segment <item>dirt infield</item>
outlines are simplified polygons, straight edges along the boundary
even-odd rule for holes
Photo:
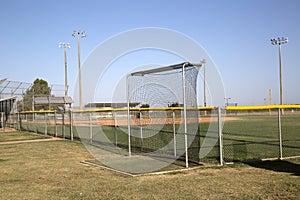
[[[10,132],[17,131],[13,128],[7,127],[3,128],[0,128],[0,133],[3,132]]]
[[[103,126],[116,126],[114,125],[123,126],[127,126],[128,122],[127,118],[116,119],[108,118],[101,118],[103,119],[91,120],[86,120],[78,119],[73,121],[72,125],[75,126],[87,126],[91,125],[96,126],[98,125]],[[182,124],[183,122],[183,118],[175,118],[174,122],[172,118],[142,118],[144,119],[136,118],[131,118],[130,124],[134,125],[138,125],[161,124]],[[203,117],[199,118],[189,118],[187,119],[187,123],[204,123],[217,122],[218,118],[216,117]],[[228,121],[239,120],[239,118],[233,117],[224,117],[225,121]],[[54,125],[56,121],[52,120],[48,120],[47,123],[49,125]],[[42,121],[37,121],[33,122],[28,122],[31,123],[43,124],[46,122]],[[70,121],[65,121],[64,125],[70,125]],[[57,125],[61,125],[64,124],[60,121],[56,122]]]
[[[53,138],[45,139],[41,139],[27,140],[11,141],[4,142],[0,142],[0,145],[9,144],[16,144],[25,143],[40,142],[53,141],[60,140],[64,140],[63,138],[51,137]]]
[[[92,125],[112,126],[118,125],[121,126],[125,126],[129,123],[127,119],[101,119],[99,120],[95,120],[91,122],[89,121],[75,120],[73,124],[73,125],[78,126],[87,126],[91,124]],[[183,123],[183,119],[181,118],[176,118],[174,123],[173,118],[143,118],[142,120],[138,118],[134,118],[136,119],[131,119],[130,123],[133,125],[137,125],[162,124],[171,124],[176,123],[174,124],[179,124]],[[215,122],[219,119],[215,118],[199,118],[201,119],[189,118],[186,123],[196,123],[197,121],[200,123],[204,123]],[[226,121],[240,120],[238,118],[232,117],[226,117],[225,120]]]

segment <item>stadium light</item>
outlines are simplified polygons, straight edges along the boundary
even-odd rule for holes
[[[288,37],[279,37],[276,39],[271,39],[271,44],[274,45],[278,45],[279,57],[279,68],[280,84],[280,103],[282,106],[283,102],[283,94],[282,90],[283,92],[282,85],[282,62],[281,49],[281,45],[287,43],[288,41]]]
[[[59,44],[59,48],[64,48],[64,56],[65,72],[65,97],[69,96],[68,95],[68,82],[67,67],[67,62],[66,49],[69,48],[70,48],[70,44],[69,43],[65,43],[61,42]]]
[[[203,66],[204,70],[203,74],[204,72],[203,76],[204,80],[204,96],[203,99],[204,97],[203,103],[204,101],[204,106],[205,108],[207,104],[206,99],[206,61],[207,60],[203,59],[202,58],[201,63]]]
[[[80,110],[84,109],[83,108],[82,101],[82,85],[81,72],[80,55],[80,38],[85,38],[86,36],[86,35],[85,31],[78,30],[74,30],[72,34],[73,37],[76,38],[77,38],[78,44],[78,65],[79,81],[79,102]]]
[[[226,97],[224,98],[226,102],[226,106],[230,105],[229,104],[229,100],[232,98],[230,97]]]

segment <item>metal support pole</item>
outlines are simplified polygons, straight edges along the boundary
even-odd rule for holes
[[[184,136],[185,152],[185,156],[186,168],[190,167],[189,166],[188,159],[188,150],[187,133],[187,114],[186,97],[186,90],[185,69],[186,63],[184,63],[182,69],[182,81],[183,97],[183,109],[184,125]]]
[[[17,128],[20,132],[21,130],[21,122],[22,124],[20,114],[18,111],[17,118],[18,121]]]
[[[206,98],[207,100],[206,95],[206,60],[204,59],[203,58],[201,62],[203,65],[203,73],[204,83],[203,81],[204,89],[203,87],[204,90],[204,94],[203,96],[204,100],[203,98],[204,106],[205,108],[207,105]]]
[[[140,120],[139,118],[140,126],[140,147],[142,152],[143,148],[143,119],[142,112],[140,109],[139,114]]]
[[[279,142],[279,159],[282,160],[283,156],[282,141],[282,133],[281,118],[281,110],[279,107],[278,112],[278,126]]]
[[[62,137],[65,138],[65,114],[66,113],[62,112]]]
[[[116,125],[117,126],[115,113],[116,112],[112,111],[112,116],[114,120],[114,132],[115,146],[117,149],[118,142],[117,129]]]
[[[74,138],[73,131],[73,117],[71,109],[69,111],[69,117],[70,123],[69,121],[70,125],[70,134],[71,140],[72,142]]]
[[[283,38],[278,37],[277,39],[271,39],[271,44],[274,45],[278,45],[279,59],[279,70],[280,86],[280,105],[284,104],[283,103],[283,97],[282,80],[282,62],[281,49],[281,45],[287,43],[288,41],[288,37],[281,37]]]
[[[45,133],[43,134],[47,135],[47,113],[44,114],[45,128]]]
[[[4,132],[4,112],[1,112],[1,127]]]
[[[175,116],[175,112],[173,109],[172,113],[173,125],[173,139],[174,143],[172,144],[174,144],[173,149],[174,147],[174,157],[177,157],[177,151],[176,136],[176,127]]]
[[[55,109],[54,114],[54,119],[55,133],[55,137],[59,136],[58,135],[57,128],[57,117],[56,113],[57,114]]]
[[[92,113],[89,113],[89,136],[90,144],[94,143],[93,142],[93,134],[92,119]]]
[[[26,123],[27,131],[29,131],[28,122],[28,117],[26,113],[25,115]]]
[[[36,121],[35,122],[36,116],[35,117],[36,113],[33,113],[33,121],[35,125],[36,133],[38,133],[38,125]]]
[[[80,38],[78,35],[78,63],[79,79],[79,96],[80,106],[80,110],[84,109],[83,108],[82,99],[82,83],[81,70],[80,51]]]
[[[81,69],[80,52],[80,38],[86,37],[85,31],[77,30],[79,31],[74,30],[72,36],[76,38],[77,36],[78,48],[78,69],[79,85],[79,102],[80,110],[84,109],[83,108],[82,95],[82,84]]]
[[[280,80],[280,103],[282,106],[283,102],[283,97],[282,90],[283,92],[282,87],[282,65],[281,50],[281,46],[279,43],[278,47],[279,55],[279,66]]]
[[[222,126],[221,113],[221,109],[222,108],[218,107],[218,129],[219,143],[219,147],[220,161],[220,165],[223,165],[223,147],[222,132]]]
[[[128,75],[126,80],[127,90],[127,116],[128,132],[128,155],[131,156],[131,124],[130,109],[130,98],[129,94],[130,96],[129,91],[130,93],[129,88],[129,83],[128,79],[129,77]]]
[[[65,46],[64,49],[64,54],[65,68],[65,97],[69,96],[68,95],[68,82],[67,67],[67,59],[66,50],[67,46]]]

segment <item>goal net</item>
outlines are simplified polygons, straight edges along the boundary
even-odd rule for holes
[[[136,72],[129,74],[127,78],[128,117],[128,135],[129,155],[139,153],[155,155],[176,157],[176,159],[184,159],[188,168],[189,161],[199,162],[200,139],[199,134],[199,119],[197,105],[197,77],[201,64],[194,64],[186,62],[179,64],[153,69]],[[139,104],[134,109],[128,105]]]

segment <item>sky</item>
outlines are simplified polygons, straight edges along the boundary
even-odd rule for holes
[[[229,102],[241,105],[262,105],[267,103],[269,89],[272,89],[272,103],[279,104],[279,72],[278,47],[271,45],[270,39],[288,35],[289,43],[282,45],[283,89],[284,103],[295,104],[300,104],[300,89],[299,85],[300,65],[300,20],[300,1],[296,0],[251,0],[247,1],[229,0],[150,0],[146,1],[134,0],[88,0],[84,1],[74,0],[0,0],[0,24],[1,28],[0,47],[0,79],[5,78],[16,81],[32,82],[37,78],[42,78],[52,84],[64,84],[64,64],[63,49],[58,48],[59,42],[70,42],[71,48],[67,50],[68,70],[68,75],[71,97],[74,93],[78,73],[77,54],[77,40],[72,37],[73,30],[85,30],[87,37],[81,40],[81,60],[83,64],[96,47],[114,36],[126,31],[148,27],[162,28],[176,31],[183,34],[192,39],[204,48],[216,66],[222,79],[225,91],[225,97],[230,98]],[[141,55],[128,59],[142,59],[136,64],[145,65],[150,63],[173,64],[181,60],[176,56],[150,52],[151,56],[144,60]],[[102,91],[98,91],[96,101],[108,101],[109,95]],[[129,71],[133,69],[126,62],[118,62],[120,71]],[[107,84],[103,86],[108,92],[112,84]],[[114,72],[106,76],[112,78]],[[105,80],[98,83],[105,84]]]

